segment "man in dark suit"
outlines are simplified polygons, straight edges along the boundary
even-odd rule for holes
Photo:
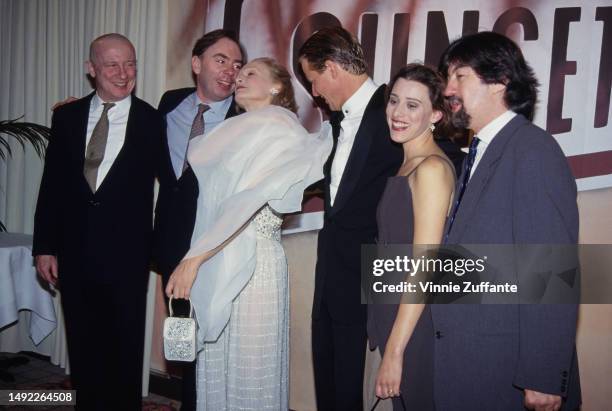
[[[141,406],[146,294],[151,243],[154,181],[163,142],[163,120],[152,107],[131,94],[136,82],[136,60],[134,47],[125,36],[113,33],[101,36],[91,43],[88,71],[95,83],[96,93],[57,108],[52,119],[51,133],[35,216],[33,251],[37,269],[43,279],[61,288],[73,388],[77,390],[77,409],[90,410],[126,409],[139,410]]]
[[[331,129],[324,127],[322,132],[331,132],[334,140],[332,153],[324,167],[325,201],[324,225],[319,234],[312,320],[312,342],[317,409],[322,410],[361,410],[366,341],[366,306],[361,304],[360,267],[361,244],[373,243],[377,234],[376,207],[388,178],[397,172],[403,157],[401,147],[391,142],[385,114],[385,86],[377,87],[368,76],[361,46],[350,33],[339,27],[322,29],[311,36],[300,49],[300,63],[304,74],[312,86],[312,95],[324,98],[332,112]]]
[[[223,120],[236,114],[233,98],[234,85],[237,74],[243,64],[243,52],[233,32],[225,30],[216,30],[205,34],[195,43],[192,53],[192,68],[197,87],[172,90],[167,92],[162,96],[158,109],[165,118],[168,144],[163,151],[163,172],[160,178],[160,188],[156,207],[155,224],[154,258],[165,289],[169,278],[175,268],[189,249],[196,216],[196,206],[198,194],[198,183],[194,173],[185,160],[190,137],[210,131]],[[182,399],[181,410],[196,410],[195,374],[195,362],[183,364]],[[181,300],[173,303],[179,311],[188,312]]]
[[[445,94],[450,99],[455,125],[472,129],[475,135],[455,192],[455,202],[447,226],[447,244],[576,244],[578,237],[578,217],[575,182],[562,150],[550,134],[531,123],[537,92],[537,81],[517,45],[502,35],[489,31],[460,38],[452,43],[441,57],[440,71],[449,78]],[[580,391],[575,344],[577,309],[575,304],[553,305],[433,305],[431,310],[435,331],[431,341],[435,346],[434,389],[436,410],[517,410],[525,408],[539,410],[573,410],[580,405]],[[546,261],[547,255],[541,255],[539,261]]]

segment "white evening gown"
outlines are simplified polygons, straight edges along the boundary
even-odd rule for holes
[[[288,342],[289,320],[288,279],[286,258],[280,240],[280,228],[282,220],[266,205],[255,217],[251,223],[256,230],[256,267],[251,279],[233,302],[230,321],[216,342],[206,344],[198,356],[197,374],[198,398],[198,410],[288,410]]]
[[[331,141],[326,130],[319,135],[309,135],[292,112],[280,107],[270,106],[242,114],[225,121],[205,136],[195,137],[189,144],[188,160],[200,184],[196,220],[190,249],[185,258],[194,257],[215,249],[232,237],[216,254],[201,265],[191,291],[191,296],[198,324],[197,409],[209,411],[242,410],[286,410],[288,406],[288,331],[289,325],[287,271],[286,261],[280,241],[281,218],[276,215],[299,211],[304,189],[323,177],[322,169],[331,149]]]

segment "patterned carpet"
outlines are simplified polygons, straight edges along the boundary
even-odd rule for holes
[[[28,389],[35,390],[71,390],[69,379],[63,369],[50,363],[47,358],[26,353],[15,354],[7,353],[0,353],[0,390],[15,389],[24,390]],[[143,399],[142,411],[178,411],[181,403],[152,393]],[[61,411],[74,410],[73,406],[39,406],[10,406],[10,411]],[[0,409],[5,409],[1,405]]]

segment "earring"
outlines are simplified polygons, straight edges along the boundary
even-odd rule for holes
[[[429,129],[432,131],[430,132],[434,132],[435,128],[435,126],[432,122],[432,124],[430,124]]]
[[[270,94],[274,96],[278,95],[279,94],[279,90],[275,88],[271,88],[273,89],[270,89]]]

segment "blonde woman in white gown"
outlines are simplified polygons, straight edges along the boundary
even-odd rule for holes
[[[191,248],[169,280],[166,293],[177,298],[191,298],[196,312],[199,348],[197,371],[197,409],[214,411],[231,410],[288,410],[288,360],[289,302],[287,266],[284,252],[280,242],[281,214],[299,211],[304,188],[322,178],[322,167],[331,149],[331,142],[306,132],[295,115],[296,108],[289,73],[272,59],[263,58],[251,61],[241,69],[236,81],[235,100],[246,112],[224,122],[207,135],[194,138],[189,145],[188,159],[198,179],[199,189],[198,207]]]

